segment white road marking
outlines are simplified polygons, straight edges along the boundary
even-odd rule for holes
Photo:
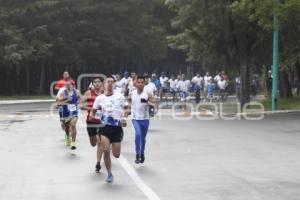
[[[134,169],[122,155],[121,155],[119,159],[118,160],[121,165],[125,170],[130,177],[134,182],[138,188],[142,191],[149,200],[160,200],[160,199],[154,191],[147,185],[145,183],[139,176]]]

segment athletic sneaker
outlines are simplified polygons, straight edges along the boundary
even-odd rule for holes
[[[141,154],[140,163],[144,163],[145,159],[145,158],[144,154]]]
[[[76,148],[76,142],[73,142],[72,140],[71,145],[71,150],[75,150]]]
[[[71,137],[65,134],[65,138],[64,142],[65,140],[65,145],[68,146],[70,146],[71,142]]]
[[[106,182],[111,183],[113,182],[113,175],[110,173],[107,177]]]
[[[95,168],[95,172],[98,173],[100,172],[101,167],[100,162],[97,162]]]
[[[139,154],[136,154],[136,158],[135,163],[138,164],[140,163],[140,158]]]

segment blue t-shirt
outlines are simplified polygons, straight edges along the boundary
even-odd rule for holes
[[[153,80],[150,82],[154,83],[158,91],[160,89],[161,85],[160,81],[157,79]]]
[[[215,91],[215,84],[211,83],[210,82],[207,86],[207,93],[209,94],[213,94]]]

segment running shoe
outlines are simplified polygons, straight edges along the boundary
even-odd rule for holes
[[[145,158],[144,154],[141,154],[140,163],[144,163],[145,159]]]
[[[101,167],[100,162],[97,162],[95,168],[95,172],[98,173],[100,172]]]
[[[71,150],[75,150],[76,148],[76,142],[73,142],[72,140],[71,145]]]
[[[140,163],[140,158],[139,154],[136,154],[136,158],[135,163],[138,164]]]
[[[113,182],[113,175],[110,173],[107,177],[106,182],[111,183]]]

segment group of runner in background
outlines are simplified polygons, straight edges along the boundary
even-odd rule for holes
[[[171,75],[170,79],[163,71],[159,77],[154,73],[150,75],[146,73],[142,74],[145,78],[145,90],[153,95],[157,96],[160,101],[163,101],[168,99],[174,101],[187,101],[191,99],[190,97],[194,95],[196,103],[198,103],[202,100],[204,102],[217,100],[224,101],[227,94],[227,90],[229,78],[227,74],[223,71],[212,77],[208,71],[203,77],[198,72],[191,80],[187,79],[185,74]],[[120,74],[113,75],[116,81],[115,86],[115,90],[121,93],[125,96],[128,96],[134,87],[135,82],[137,77],[137,74],[133,72],[130,75],[129,72],[125,71],[122,77]],[[91,83],[89,87],[92,88],[93,84]]]

